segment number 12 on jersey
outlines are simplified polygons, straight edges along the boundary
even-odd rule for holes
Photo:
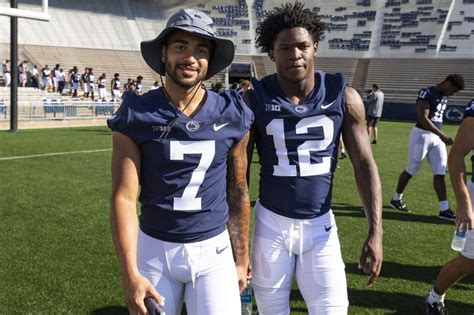
[[[317,152],[325,150],[329,147],[333,139],[334,133],[334,123],[331,119],[324,115],[302,118],[295,126],[295,134],[308,134],[308,129],[311,128],[321,127],[323,131],[323,139],[317,140],[308,140],[297,147],[297,151],[299,170],[299,176],[312,176],[325,174],[330,172],[331,162],[331,156],[325,156],[321,157],[322,161],[319,163],[311,163],[311,151]],[[289,176],[293,177],[298,176],[296,165],[291,165],[288,156],[288,152],[285,140],[284,119],[273,119],[266,127],[267,134],[272,136],[278,160],[278,164],[274,166],[273,176]]]

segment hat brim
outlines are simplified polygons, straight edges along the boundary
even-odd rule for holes
[[[233,61],[235,52],[234,43],[230,40],[211,36],[197,28],[190,31],[189,27],[176,27],[165,28],[155,39],[148,41],[141,41],[141,52],[144,59],[148,66],[161,75],[165,75],[166,72],[164,63],[162,61],[162,52],[161,48],[164,41],[169,33],[175,30],[181,30],[189,33],[195,35],[209,39],[215,43],[213,53],[209,61],[209,65],[207,73],[205,77],[206,80],[228,67]]]

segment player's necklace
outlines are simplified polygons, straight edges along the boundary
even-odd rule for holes
[[[162,81],[162,87],[164,92],[166,96],[169,100],[175,107],[177,111],[177,112],[174,118],[170,121],[166,127],[162,132],[159,137],[159,139],[166,139],[166,138],[179,117],[187,108],[190,105],[201,85],[201,81],[197,86],[192,96],[182,110],[174,103],[171,97],[167,91]]]

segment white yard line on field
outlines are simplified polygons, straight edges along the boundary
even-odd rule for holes
[[[75,151],[63,152],[47,153],[30,155],[18,156],[4,157],[0,157],[0,161],[9,160],[26,159],[30,158],[43,157],[54,156],[65,155],[76,154],[93,153],[110,151],[113,149],[99,149],[95,150],[91,150]]]

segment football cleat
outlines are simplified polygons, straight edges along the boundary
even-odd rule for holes
[[[340,159],[345,159],[347,156],[348,155],[344,152],[341,152],[340,157]]]
[[[410,210],[403,201],[402,199],[398,200],[391,199],[390,204],[391,208],[401,211],[406,212],[410,212]]]
[[[425,302],[425,307],[426,315],[448,315],[448,313],[447,309],[442,302],[430,304],[426,299]]]
[[[449,209],[445,211],[441,211],[440,210],[438,218],[454,222],[456,221],[456,216],[452,210],[450,209]]]

